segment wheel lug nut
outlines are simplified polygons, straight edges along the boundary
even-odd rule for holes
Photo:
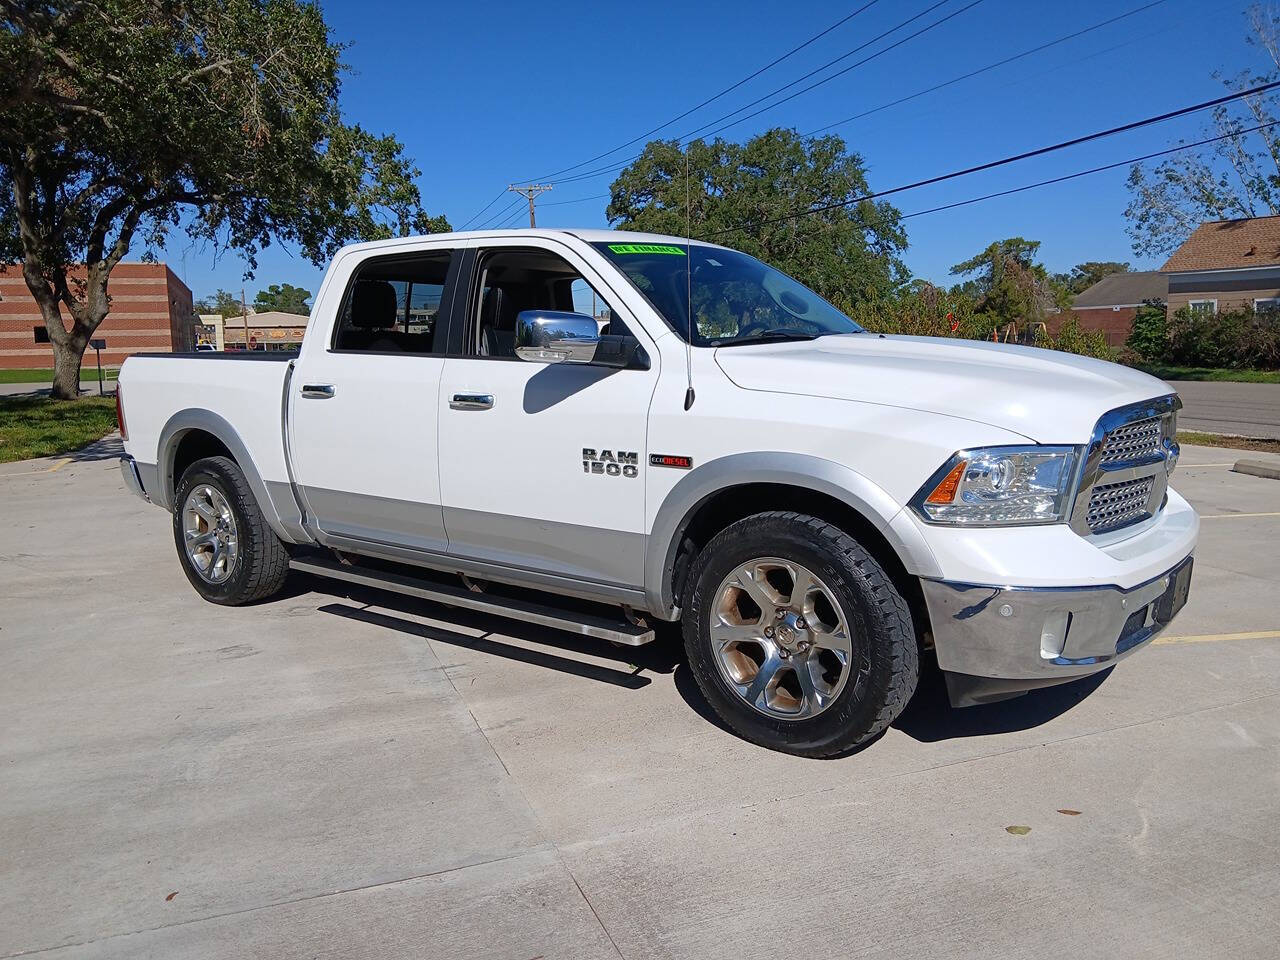
[[[771,637],[774,635],[774,631],[772,627],[766,627],[764,631],[766,637]]]
[[[802,618],[798,618],[796,624],[797,628],[802,629],[806,629],[807,627],[806,621]]]
[[[782,620],[785,616],[785,610],[779,607],[776,611],[776,619]]]

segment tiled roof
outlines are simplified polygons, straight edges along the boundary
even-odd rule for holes
[[[1074,299],[1073,308],[1090,308],[1140,304],[1149,299],[1165,300],[1168,292],[1168,277],[1157,271],[1127,272],[1109,275],[1085,290]]]
[[[1201,224],[1161,268],[1164,272],[1181,272],[1207,270],[1230,269],[1280,265],[1280,215],[1239,220],[1213,221]]]

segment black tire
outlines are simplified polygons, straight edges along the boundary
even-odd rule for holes
[[[205,600],[222,605],[241,605],[261,600],[279,592],[287,578],[289,557],[285,546],[265,520],[241,468],[228,457],[216,456],[198,460],[187,468],[176,487],[173,514],[173,533],[181,565],[190,583]],[[226,579],[218,584],[205,579],[185,548],[183,507],[192,489],[199,485],[207,485],[216,489],[228,503],[235,520],[238,555]]]
[[[850,535],[824,520],[793,512],[768,512],[748,517],[725,528],[704,547],[690,568],[684,597],[682,625],[690,668],[707,701],[726,725],[742,738],[771,749],[807,757],[828,757],[845,753],[875,738],[900,714],[915,691],[919,672],[919,657],[913,622],[907,603],[878,562]],[[803,565],[825,582],[843,607],[854,638],[849,678],[835,699],[818,715],[802,719],[779,719],[754,709],[731,687],[717,666],[711,638],[710,607],[721,584],[737,566],[762,557],[775,557]]]

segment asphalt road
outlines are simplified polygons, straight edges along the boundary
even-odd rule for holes
[[[926,685],[905,716],[866,751],[835,761],[805,761],[748,746],[712,722],[675,649],[625,649],[300,577],[282,597],[252,608],[228,609],[200,602],[177,567],[167,515],[123,493],[109,446],[96,454],[0,466],[0,957],[32,953],[53,958],[478,958],[1051,957],[1274,957],[1280,937],[1280,836],[1275,821],[1280,717],[1280,482],[1229,473],[1232,451],[1186,447],[1175,483],[1205,515],[1190,603],[1169,634],[1104,677],[1001,704],[952,712],[935,682]]]
[[[1280,384],[1267,384],[1216,382],[1170,381],[1185,404],[1179,415],[1179,428],[1187,430],[1250,437],[1280,439]]]

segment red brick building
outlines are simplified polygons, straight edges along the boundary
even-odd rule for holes
[[[164,264],[140,263],[120,263],[112,272],[108,287],[111,300],[110,311],[93,336],[105,339],[107,346],[102,355],[103,365],[118,366],[130,353],[186,351],[193,349],[195,317],[191,290]],[[23,278],[20,265],[0,266],[0,368],[52,368],[53,362],[52,346],[45,339],[44,322]],[[94,350],[85,353],[85,369],[95,365]]]
[[[1171,284],[1167,275],[1158,271],[1117,273],[1107,276],[1077,296],[1071,308],[1082,329],[1100,331],[1104,333],[1110,346],[1121,347],[1130,334],[1137,310],[1147,301],[1167,301]]]

